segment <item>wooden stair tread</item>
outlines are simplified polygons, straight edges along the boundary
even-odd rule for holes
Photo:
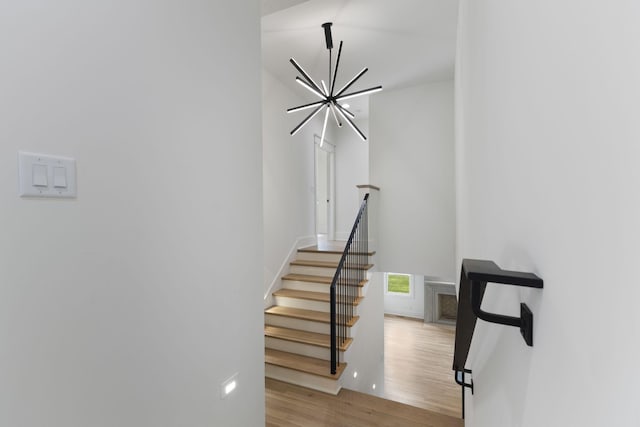
[[[295,342],[326,348],[330,348],[331,346],[330,342],[331,338],[330,335],[304,331],[300,330],[272,326],[266,325],[264,330],[266,338],[267,337],[275,338]],[[346,338],[344,343],[340,347],[340,351],[345,351],[350,345],[353,339],[349,338]]]
[[[282,306],[273,306],[264,311],[268,314],[303,320],[313,321],[321,323],[330,323],[330,313]],[[358,320],[360,316],[354,316],[351,320],[346,323],[346,326],[352,327]],[[343,324],[345,323],[340,321],[340,316],[338,316],[338,324]]]
[[[335,375],[330,374],[330,363],[326,360],[319,359],[300,355],[267,348],[265,350],[265,363],[315,375],[338,380],[348,364],[342,363],[337,367],[337,371]]]
[[[318,261],[308,260],[295,260],[290,263],[290,265],[299,266],[317,267],[326,268],[330,268],[337,269],[339,262]],[[373,264],[365,264],[367,265],[359,266],[356,268],[351,269],[368,270],[373,267]]]
[[[288,289],[279,289],[273,293],[274,296],[279,297],[284,297],[302,299],[330,303],[330,293],[319,292],[303,291]],[[362,297],[356,297],[353,302],[352,306],[357,306],[362,301]]]
[[[333,278],[332,276],[322,276],[299,274],[292,273],[286,275],[281,278],[283,280],[298,281],[331,285]],[[365,279],[357,283],[354,280],[352,283],[353,286],[358,286],[363,287],[369,280]]]
[[[313,253],[319,253],[336,254],[340,255],[344,252],[344,248],[340,249],[338,248],[319,248],[315,245],[307,247],[298,249],[298,252]],[[373,256],[377,252],[373,251],[368,252],[362,254],[364,255]]]

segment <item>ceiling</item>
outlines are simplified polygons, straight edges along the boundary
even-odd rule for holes
[[[336,85],[340,87],[366,66],[370,70],[353,86],[352,90],[360,90],[381,84],[385,91],[453,77],[454,67],[458,1],[452,0],[262,0],[262,47],[263,63],[266,69],[288,85],[310,102],[315,101],[314,96],[294,82],[297,72],[288,61],[292,57],[318,82],[329,77],[329,59],[321,23],[333,22],[333,59],[335,63],[340,41],[344,41]],[[368,96],[347,100],[358,117],[366,117],[368,113]]]

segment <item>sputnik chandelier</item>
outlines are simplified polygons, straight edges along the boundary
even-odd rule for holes
[[[343,45],[343,41],[340,42],[335,68],[333,68],[332,57],[333,42],[331,31],[332,22],[323,24],[327,49],[329,53],[329,78],[330,88],[326,85],[325,81],[321,79],[321,88],[292,57],[289,61],[302,76],[296,76],[296,81],[319,98],[321,99],[315,102],[287,109],[287,114],[314,108],[312,112],[298,125],[289,133],[293,136],[319,113],[324,110],[325,114],[320,146],[324,143],[325,134],[330,111],[338,127],[342,127],[341,117],[350,126],[364,142],[367,138],[352,120],[356,116],[348,110],[348,105],[344,104],[345,100],[377,92],[382,90],[382,86],[378,86],[367,89],[346,93],[349,88],[368,71],[366,67],[357,74],[340,89],[336,91],[335,84]]]

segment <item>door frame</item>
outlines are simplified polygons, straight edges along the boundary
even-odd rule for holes
[[[328,230],[328,240],[335,240],[335,223],[336,219],[335,206],[335,197],[336,193],[335,188],[336,183],[335,174],[336,170],[335,165],[335,145],[325,140],[322,147],[320,147],[320,135],[314,135],[314,195],[313,199],[314,203],[314,227],[317,236],[317,232],[318,205],[316,202],[316,192],[318,176],[317,163],[317,156],[318,150],[322,150],[328,154],[328,197],[329,197],[327,225]]]

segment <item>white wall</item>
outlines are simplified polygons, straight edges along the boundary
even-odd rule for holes
[[[297,240],[302,237],[313,236],[315,232],[314,215],[314,133],[321,134],[322,119],[317,117],[306,125],[302,130],[292,137],[289,133],[307,115],[303,112],[286,115],[287,108],[308,103],[299,93],[293,91],[294,80],[288,86],[279,81],[269,72],[263,69],[262,73],[263,91],[262,95],[263,155],[264,240],[264,290],[267,291]]]
[[[371,183],[380,187],[378,220],[379,240],[378,248],[379,270],[436,276],[446,280],[454,280],[454,260],[455,226],[453,154],[454,150],[453,123],[453,81],[446,81],[391,91],[384,91],[370,98],[370,169]]]
[[[640,3],[631,1],[599,2],[543,0],[526,4],[506,1],[482,2],[463,0],[461,4],[457,70],[457,122],[458,258],[494,259],[502,268],[534,272],[544,279],[544,290],[517,290],[490,284],[484,302],[486,310],[515,315],[520,301],[528,303],[534,314],[534,347],[527,347],[516,328],[478,323],[469,366],[474,372],[475,394],[468,399],[467,426],[501,427],[640,425],[637,393],[639,375],[633,367],[640,358],[640,289],[634,281],[640,254],[640,191],[638,100],[640,96]]]
[[[341,129],[334,129],[334,138],[336,145],[336,237],[340,239],[347,239],[350,233],[362,200],[357,185],[369,184],[369,141],[363,141],[345,124]],[[355,121],[359,129],[363,131],[368,138],[369,132],[369,123],[367,118]]]
[[[260,289],[262,256],[261,186],[260,67],[259,2],[115,0],[106,2],[64,0],[55,2],[3,2],[0,6],[0,183],[0,404],[0,425],[21,427],[204,426],[255,426],[264,424],[262,301]],[[76,157],[78,170],[78,198],[74,200],[28,200],[17,197],[17,150],[24,150]],[[219,384],[236,371],[240,373],[237,393],[221,401]]]
[[[363,302],[358,306],[357,313],[360,318],[352,330],[354,339],[345,356],[347,363],[347,367],[341,377],[341,383],[344,388],[382,397],[384,396],[384,326],[383,273],[369,271],[368,276],[369,282],[366,286]],[[376,262],[375,255],[371,262]],[[358,376],[353,378],[356,371]]]

